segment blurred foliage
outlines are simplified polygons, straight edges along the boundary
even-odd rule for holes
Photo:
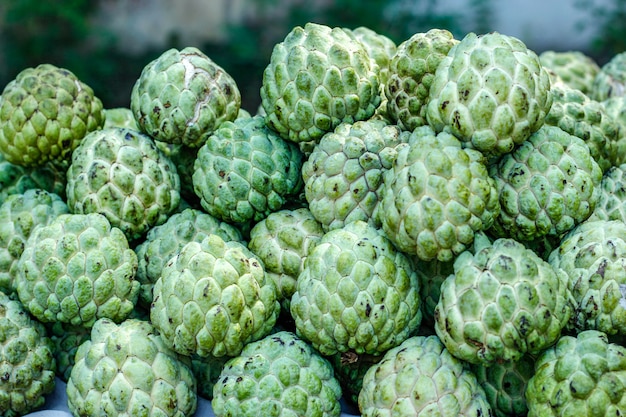
[[[584,11],[588,14],[588,18],[578,24],[582,30],[590,28],[595,31],[595,36],[592,41],[590,54],[601,64],[606,62],[612,58],[615,54],[626,51],[626,0],[612,0],[609,2],[599,2],[595,0],[576,0],[576,7]]]

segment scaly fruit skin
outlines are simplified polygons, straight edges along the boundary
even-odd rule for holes
[[[291,314],[295,321],[297,334],[309,342],[325,356],[350,350],[358,354],[364,353],[378,355],[399,344],[411,335],[420,326],[422,315],[420,305],[418,278],[411,260],[404,254],[396,250],[389,240],[377,229],[362,221],[355,221],[341,228],[327,232],[309,254],[296,283],[296,290],[291,299]]]
[[[427,117],[429,124],[437,131],[448,130],[468,145],[490,156],[497,157],[510,152],[541,126],[552,102],[550,91],[550,79],[548,73],[541,65],[537,54],[526,47],[522,41],[514,37],[493,32],[481,35],[469,33],[452,48],[437,68],[430,90]]]
[[[363,387],[358,397],[359,407],[363,417],[407,417],[421,415],[435,415],[445,417],[469,417],[492,416],[492,411],[483,389],[478,383],[476,377],[463,362],[451,355],[438,338],[434,336],[413,336],[399,346],[389,350],[377,364],[372,365],[363,378]]]
[[[488,366],[496,362],[518,360],[526,353],[532,354],[540,352],[558,340],[572,313],[571,295],[568,288],[568,276],[564,271],[556,270],[547,262],[515,240],[508,238],[500,238],[473,253],[468,251],[458,256],[454,264],[454,273],[442,282],[440,298],[435,310],[435,331],[450,353],[466,362]]]
[[[56,216],[69,212],[67,205],[58,195],[39,189],[31,189],[22,194],[12,194],[0,207],[0,290],[11,297],[16,291],[15,278],[17,271],[17,265],[26,245],[27,240],[36,227],[49,224]]]
[[[56,376],[67,383],[72,369],[75,363],[75,355],[78,349],[84,342],[90,338],[91,333],[91,329],[85,327],[81,325],[77,326],[69,325],[58,321],[55,322],[45,323],[50,338],[53,344],[54,348],[53,354],[56,361]]]
[[[476,232],[487,229],[491,226],[500,209],[493,179],[489,177],[484,155],[476,150],[462,148],[460,141],[447,132],[437,134],[427,125],[414,130],[407,141],[409,145],[401,147],[392,168],[386,171],[383,178],[382,199],[378,210],[384,232],[397,247],[404,252],[425,261],[433,260],[450,261],[472,244]]]
[[[615,155],[610,159],[613,163],[614,166],[618,166],[626,162],[626,95],[624,96],[611,97],[601,102],[608,116],[613,119],[617,126],[619,131],[617,135],[614,146]]]
[[[592,214],[587,220],[589,221],[598,220],[618,220],[626,222],[626,164],[610,167],[604,174],[601,181],[601,188],[599,200]]]
[[[181,250],[186,243],[193,241],[200,242],[210,234],[216,234],[227,241],[233,240],[244,241],[241,232],[233,226],[217,219],[205,212],[190,207],[181,212],[171,215],[164,224],[151,228],[148,232],[144,241],[135,248],[138,259],[138,267],[136,278],[141,284],[140,301],[145,305],[150,305],[153,299],[152,295],[153,285],[160,276],[166,263]]]
[[[546,50],[539,54],[540,61],[543,67],[554,72],[567,85],[572,88],[579,90],[588,96],[591,91],[594,79],[600,70],[599,66],[594,59],[579,51],[572,50],[570,51],[562,51]]]
[[[10,163],[0,154],[0,205],[4,202],[9,195],[16,194],[22,194],[28,190],[33,189],[41,189],[58,195],[65,200],[66,195],[65,191],[66,185],[66,170],[51,163],[47,163],[42,166],[30,168]]]
[[[574,336],[562,336],[555,345],[547,349],[538,356],[535,366],[535,372],[529,381],[525,395],[528,407],[528,417],[585,416],[620,416],[626,414],[626,396],[622,394],[626,388],[626,347],[613,343],[609,343],[607,336],[601,332],[593,330],[585,330]]]
[[[134,279],[137,268],[137,257],[121,230],[112,226],[103,214],[60,214],[47,225],[36,228],[29,237],[17,266],[17,274],[15,278],[19,299],[36,318],[43,322],[59,321],[70,324],[91,327],[98,318],[107,318],[120,322],[130,315],[136,303],[140,284]]]
[[[143,133],[128,128],[110,128],[100,130],[87,135],[72,155],[72,162],[67,172],[67,203],[72,213],[100,213],[106,216],[113,226],[120,228],[131,241],[141,237],[152,227],[164,223],[180,202],[180,180],[173,162],[158,150],[152,139]]]
[[[156,282],[153,289],[154,299],[150,311],[151,321],[159,331],[167,346],[181,354],[188,355],[195,354],[202,357],[213,356],[217,357],[238,355],[247,343],[260,339],[269,333],[276,322],[280,309],[276,288],[266,275],[262,263],[239,241],[224,241],[219,235],[211,234],[200,242],[189,242],[165,266],[161,276]]]
[[[12,417],[24,415],[44,405],[47,395],[53,391],[55,386],[55,374],[56,366],[53,354],[54,348],[43,324],[32,318],[23,307],[19,301],[11,299],[0,291],[0,375],[0,414],[5,417]]]
[[[391,167],[397,155],[398,147],[406,138],[398,127],[379,120],[359,121],[353,124],[343,123],[332,132],[325,134],[302,165],[302,174],[305,196],[310,211],[322,225],[325,231],[341,228],[347,223],[357,220],[370,222],[377,227],[381,225],[376,213],[380,200],[384,172]]]
[[[590,98],[580,91],[567,86],[561,83],[552,86],[551,91],[553,98],[553,103],[545,119],[545,124],[559,127],[571,135],[581,138],[589,147],[592,156],[600,166],[603,172],[612,166],[617,164],[626,157],[618,152],[620,136],[620,128],[618,122],[607,111],[603,104]]]
[[[599,330],[610,335],[626,335],[626,299],[625,295],[626,281],[626,225],[622,220],[603,221],[584,221],[564,236],[560,244],[550,255],[548,259],[553,267],[563,270],[569,277],[569,286],[574,302],[574,311],[572,323],[573,330],[577,331],[589,329]]]
[[[248,343],[240,355],[227,362],[214,389],[214,396],[211,404],[216,417],[236,416],[247,417],[265,416],[282,417],[292,416],[311,417],[339,417],[341,413],[340,399],[342,390],[335,376],[331,364],[309,345],[291,332],[281,331],[254,342]]]
[[[411,131],[420,126],[427,124],[426,113],[430,90],[437,68],[453,46],[459,43],[449,31],[441,29],[432,29],[426,32],[418,32],[400,44],[392,58],[389,67],[389,81],[384,85],[387,101],[387,111],[389,118],[404,130]]]
[[[601,102],[611,97],[617,97],[626,95],[626,75],[624,71],[626,67],[626,52],[622,52],[615,55],[605,64],[601,67],[593,82],[590,97],[593,99]]]
[[[534,374],[534,370],[535,358],[530,355],[524,355],[518,361],[497,362],[488,367],[483,365],[471,365],[470,368],[475,374],[478,382],[484,389],[488,400],[496,417],[526,416],[528,409],[525,397],[525,391],[529,380]]]
[[[146,65],[132,89],[130,107],[141,130],[156,140],[196,148],[202,145],[210,133],[219,127],[224,121],[233,121],[237,117],[241,103],[241,96],[235,80],[223,69],[197,48],[187,47],[179,51],[173,48],[168,50]]]
[[[264,70],[262,86],[260,92],[267,125],[285,139],[297,142],[317,141],[325,133],[331,131],[342,122],[352,123],[356,121],[370,119],[381,102],[379,86],[378,67],[374,65],[366,49],[353,33],[338,27],[333,28],[315,23],[308,23],[303,27],[297,26],[288,33],[284,40],[275,45],[268,65]]]
[[[201,357],[197,355],[191,355],[191,369],[197,381],[199,381],[198,388],[198,395],[208,400],[212,400],[213,396],[213,390],[215,385],[219,380],[220,376],[225,364],[232,358],[228,356],[216,357],[211,356],[205,357]]]
[[[67,69],[57,67],[51,64],[42,64],[36,67],[23,69],[15,78],[6,85],[0,97],[0,151],[9,162],[19,165],[30,167],[40,166],[52,161],[66,168],[72,152],[78,145],[85,135],[103,126],[105,118],[102,102],[94,94],[93,90]]]
[[[154,327],[149,322],[136,319],[129,319],[119,324],[101,318],[93,326],[90,339],[81,344],[76,353],[76,362],[70,374],[66,388],[69,410],[76,417],[111,416],[129,417],[142,416],[184,417],[193,415],[197,406],[196,381],[189,367],[189,361],[177,355],[164,344]]]
[[[499,162],[490,166],[490,174],[495,181],[501,209],[491,231],[499,237],[511,237],[522,241],[534,240],[543,236],[560,236],[588,218],[592,213],[599,199],[602,170],[591,154],[588,145],[580,138],[572,135],[555,126],[544,125],[513,152],[502,157]]]
[[[105,119],[103,129],[114,127],[127,128],[136,130],[140,130],[140,128],[136,121],[133,113],[131,109],[126,107],[118,107],[114,108],[104,109],[105,115]]]
[[[302,187],[301,169],[303,160],[303,156],[296,144],[284,140],[266,126],[263,118],[258,116],[223,123],[199,150],[194,166],[193,181],[194,190],[206,212],[221,220],[233,223],[257,222],[283,206],[289,197],[298,193]]]
[[[270,214],[264,219],[256,223],[251,230],[247,248],[252,252],[263,262],[268,278],[272,280],[277,289],[281,305],[285,311],[289,311],[291,298],[296,289],[296,282],[303,268],[304,262],[309,253],[319,242],[324,234],[322,226],[315,218],[308,208],[300,208],[293,210],[282,210]]]

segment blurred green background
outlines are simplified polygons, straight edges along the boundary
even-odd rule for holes
[[[292,27],[312,21],[329,25],[354,28],[365,26],[389,37],[398,44],[413,35],[436,27],[450,30],[458,38],[469,32],[483,33],[495,30],[516,36],[498,25],[498,16],[502,17],[502,4],[494,0],[458,0],[447,3],[435,0],[138,0],[3,0],[0,4],[0,84],[2,88],[24,68],[48,62],[71,70],[83,81],[92,87],[107,108],[129,106],[130,92],[143,67],[168,48],[198,47],[233,76],[242,92],[242,107],[254,113],[260,104],[259,89],[262,82],[262,73],[269,60],[273,46],[282,40]],[[554,17],[567,31],[590,32],[583,44],[575,46],[602,65],[615,54],[626,50],[626,0],[546,0],[533,3],[542,10],[529,10],[537,16],[544,12],[542,4],[550,4],[554,13],[560,13],[559,8],[578,11],[574,17],[563,14]],[[530,46],[539,54],[540,48],[571,49],[565,30],[563,38],[544,43],[541,47]],[[531,39],[542,39],[542,33],[531,26],[526,32]],[[522,2],[526,11],[532,2]]]

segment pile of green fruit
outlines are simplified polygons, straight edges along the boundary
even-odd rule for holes
[[[4,87],[0,100],[0,415],[20,416],[43,407],[58,378],[66,382],[68,407],[74,416],[193,416],[200,397],[210,400],[215,416],[339,416],[348,403],[363,416],[626,416],[626,52],[601,67],[581,52],[532,52],[518,38],[494,32],[455,39],[449,31],[435,29],[415,35],[399,44],[364,27],[349,29],[312,23],[293,29],[275,46],[263,75],[260,108],[253,114],[241,108],[241,93],[232,77],[197,48],[171,49],[146,65],[132,90],[129,108],[106,109],[91,89],[66,69],[47,64],[25,69]]]

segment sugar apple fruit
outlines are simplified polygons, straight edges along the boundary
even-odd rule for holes
[[[400,146],[406,138],[397,126],[388,124],[381,120],[358,121],[353,124],[343,123],[332,132],[325,134],[302,165],[302,176],[304,183],[304,191],[309,210],[326,231],[341,227],[345,224],[357,220],[369,221],[376,226],[381,226],[376,211],[380,203],[384,172],[391,168]]]
[[[488,174],[486,160],[482,153],[474,149],[462,148],[461,142],[449,133],[443,132],[437,134],[428,126],[422,126],[411,132],[406,146],[401,147],[393,165],[383,175],[382,198],[378,210],[384,232],[393,243],[402,251],[425,261],[435,260],[450,261],[472,244],[476,232],[490,228],[500,209],[494,181]]]
[[[120,229],[111,226],[105,216],[97,213],[87,214],[60,214],[47,225],[36,228],[29,237],[17,265],[16,284],[18,297],[28,311],[41,322],[60,322],[91,327],[98,318],[108,318],[119,323],[130,315],[136,303],[140,285],[135,279],[138,261],[135,253],[129,246],[127,239]]]
[[[284,311],[289,312],[291,298],[296,289],[296,282],[303,268],[305,259],[313,248],[319,243],[324,233],[322,226],[315,218],[307,207],[291,210],[282,210],[271,213],[264,219],[258,222],[252,227],[247,247],[253,253],[262,261],[268,278],[272,280],[278,292],[279,300]]]
[[[209,134],[215,130],[225,121],[233,121],[237,117],[241,104],[241,94],[234,79],[221,67],[196,47],[187,47],[179,51],[174,48],[167,50],[144,67],[131,92],[130,107],[141,130],[157,140],[169,143],[180,144],[197,148],[207,140]]]
[[[47,329],[54,348],[53,353],[56,363],[56,374],[58,378],[67,383],[73,367],[75,363],[75,356],[78,349],[82,343],[91,338],[91,329],[80,325],[75,326],[58,321],[52,322],[44,323]]]
[[[559,51],[551,50],[545,50],[539,54],[539,59],[543,67],[556,73],[561,80],[569,87],[579,90],[588,96],[591,91],[594,80],[601,68],[593,58],[578,50]]]
[[[225,365],[232,357],[227,356],[217,357],[212,356],[204,357],[193,354],[191,356],[191,369],[196,379],[199,383],[197,387],[198,395],[207,400],[212,400],[214,392],[214,386],[219,380],[222,371]]]
[[[528,241],[547,235],[560,236],[588,218],[592,214],[599,199],[602,170],[591,154],[588,146],[581,138],[572,135],[555,126],[544,125],[514,151],[502,157],[499,162],[490,166],[489,174],[495,181],[501,209],[491,230],[496,236]]]
[[[493,32],[480,35],[468,33],[452,48],[437,68],[430,88],[427,111],[427,122],[437,131],[448,130],[466,144],[490,156],[497,157],[510,152],[525,140],[544,123],[544,119],[551,106],[550,79],[547,71],[543,68],[537,55],[520,40],[508,35]]]
[[[613,146],[615,154],[608,158],[613,162],[613,165],[620,165],[626,162],[626,94],[625,96],[611,97],[601,102],[608,116],[613,119],[617,126],[618,132]]]
[[[65,192],[66,184],[66,170],[51,163],[47,163],[41,166],[35,167],[26,167],[10,163],[0,153],[0,205],[4,202],[9,195],[16,194],[22,194],[28,190],[33,189],[39,189],[59,195],[64,200],[66,196]]]
[[[304,262],[304,266],[296,282],[296,290],[292,296],[290,309],[299,336],[308,341],[323,355],[329,355],[350,350],[358,354],[364,353],[378,355],[401,343],[419,328],[422,317],[419,294],[419,282],[412,262],[406,255],[396,249],[380,230],[362,221],[355,221],[347,224],[342,228],[325,233],[318,244],[310,251]]]
[[[154,142],[149,136],[128,128],[109,128],[96,131],[88,134],[72,154],[72,161],[67,172],[67,203],[71,213],[99,213],[105,215],[112,225],[122,230],[131,241],[142,237],[151,227],[164,223],[180,202],[180,180],[176,169],[171,160],[158,150]]]
[[[266,217],[269,213],[281,209],[290,196],[297,195],[302,187],[301,169],[304,156],[294,143],[284,140],[266,126],[262,116],[256,116],[223,123],[199,150],[194,164],[193,183],[194,189],[204,210],[218,219],[233,223],[243,223],[256,222]]]
[[[234,240],[244,242],[240,231],[232,225],[217,219],[209,214],[197,209],[189,208],[171,215],[166,222],[149,230],[144,241],[134,248],[138,258],[138,266],[136,278],[141,284],[139,299],[144,305],[150,305],[153,299],[152,292],[154,283],[161,275],[165,264],[180,251],[185,244],[192,241],[200,242],[210,234],[216,234],[226,241]]]
[[[574,336],[567,335],[560,338],[556,344],[542,352],[536,360],[534,374],[530,379],[525,393],[528,409],[527,417],[578,416],[617,416],[626,414],[626,396],[622,394],[626,388],[626,347],[610,342],[604,333],[594,330],[585,330]]]
[[[385,85],[384,93],[387,100],[387,112],[391,120],[404,130],[411,131],[420,126],[427,124],[426,113],[430,89],[438,66],[447,55],[451,48],[459,42],[448,30],[434,28],[426,32],[418,32],[398,45],[389,65],[389,80]]]
[[[481,248],[474,248],[475,253],[467,251],[459,255],[454,262],[454,274],[445,279],[441,286],[439,300],[434,313],[436,333],[451,354],[468,363],[490,365],[496,362],[519,360],[524,354],[535,354],[550,346],[560,337],[572,314],[572,301],[568,286],[568,276],[563,270],[558,270],[520,243],[510,238],[499,238]]]
[[[141,416],[185,417],[193,415],[197,407],[197,382],[190,369],[188,360],[177,355],[165,345],[155,329],[149,322],[135,319],[128,319],[119,324],[107,319],[99,319],[93,326],[90,339],[81,344],[76,353],[75,362],[66,386],[67,402],[70,412],[76,417],[107,416],[134,417]]]
[[[247,343],[260,339],[270,333],[276,322],[280,309],[277,292],[273,282],[267,277],[262,263],[241,242],[224,240],[216,234],[211,234],[200,242],[190,241],[165,266],[153,289],[153,301],[150,311],[150,319],[167,345],[179,354],[217,357],[238,355]]]
[[[0,290],[10,297],[16,293],[15,277],[17,273],[17,265],[26,245],[28,239],[36,227],[49,224],[56,216],[69,212],[67,205],[58,195],[39,189],[31,189],[21,194],[11,194],[0,207]]]
[[[104,108],[105,115],[105,119],[104,123],[102,127],[104,129],[113,127],[122,128],[127,128],[136,130],[140,130],[140,128],[131,109],[126,107],[117,107],[113,108]]]
[[[214,388],[214,396],[211,403],[216,417],[234,416],[249,417],[263,416],[282,417],[292,416],[311,417],[339,417],[341,413],[340,401],[341,389],[330,363],[317,352],[291,332],[282,331],[246,345],[241,354],[226,363]]]
[[[602,178],[600,186],[600,194],[597,205],[591,215],[587,220],[591,221],[596,220],[618,220],[626,222],[626,164],[621,164],[618,166],[613,166],[606,171]]]
[[[33,318],[23,307],[21,303],[0,292],[0,376],[0,414],[5,417],[11,417],[24,415],[41,407],[45,404],[46,396],[54,390],[56,382],[55,378],[56,364],[53,354],[54,348],[43,324]]]
[[[405,417],[423,415],[435,415],[445,417],[466,417],[493,416],[492,411],[484,390],[479,384],[474,373],[463,362],[452,355],[435,335],[429,336],[415,336],[408,339],[399,346],[387,351],[381,361],[371,366],[363,378],[363,387],[358,398],[358,402],[362,417]]]
[[[324,133],[331,131],[342,122],[352,123],[357,121],[369,119],[375,112],[381,102],[378,69],[365,47],[355,36],[353,32],[339,28],[310,22],[303,26],[295,26],[283,40],[274,46],[269,63],[264,71],[260,92],[267,125],[285,139],[295,142],[317,142]]]
[[[626,96],[626,51],[615,54],[607,63],[600,67],[600,71],[596,75],[592,84],[590,96],[593,99],[601,102],[611,97]]]
[[[90,87],[75,76],[71,71],[47,63],[23,69],[16,77],[5,86],[0,98],[0,151],[6,160],[14,164],[30,167],[41,166],[48,162],[53,162],[66,168],[72,152],[89,132],[99,129],[103,126],[105,119],[103,104]]]
[[[601,221],[584,221],[564,236],[560,244],[550,255],[548,260],[551,265],[567,273],[569,286],[574,302],[574,310],[572,324],[575,331],[590,329],[598,330],[611,335],[619,334],[626,335],[626,223],[620,220]]]

